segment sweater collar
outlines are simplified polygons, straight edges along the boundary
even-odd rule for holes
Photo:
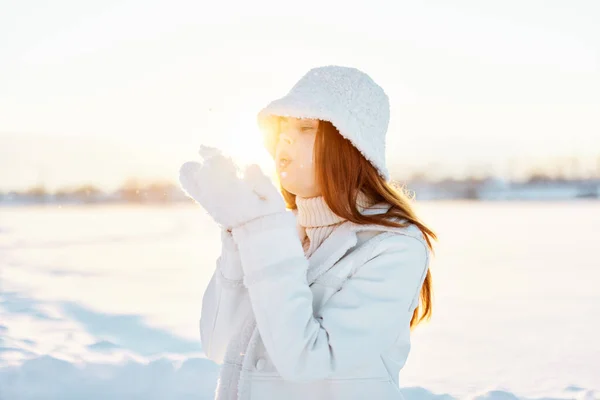
[[[305,228],[311,228],[334,225],[344,221],[344,219],[333,212],[326,203],[323,196],[305,198],[297,196],[296,199],[297,212],[298,223]]]
[[[345,219],[334,213],[327,204],[323,196],[321,196],[306,198],[296,196],[297,216],[297,220],[299,225],[305,228],[314,228],[335,225],[345,221]],[[357,198],[357,207],[361,213],[370,206],[364,193],[360,192]]]

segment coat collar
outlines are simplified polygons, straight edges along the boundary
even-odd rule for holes
[[[389,232],[406,232],[406,228],[402,228],[388,227],[374,224],[368,225],[362,225],[347,221],[341,224],[323,242],[308,259],[309,263],[307,274],[307,279],[309,285],[315,282],[317,278],[326,272],[346,254],[351,248],[357,244],[358,240],[357,234],[362,231]],[[364,211],[364,214],[377,214],[384,213],[391,207],[386,204],[377,204]],[[298,233],[301,241],[305,235],[302,227],[298,226]]]
[[[342,224],[330,234],[308,259],[309,263],[307,274],[308,285],[312,284],[316,279],[328,270],[339,260],[345,255],[347,251],[357,243],[357,237],[356,233],[352,228],[352,223],[347,221]]]

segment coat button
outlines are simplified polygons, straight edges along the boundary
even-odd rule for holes
[[[259,359],[256,363],[256,369],[259,371],[263,370],[265,366],[266,362],[264,359]]]

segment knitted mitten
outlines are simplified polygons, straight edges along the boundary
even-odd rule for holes
[[[243,177],[238,177],[238,171],[233,161],[214,148],[202,146],[199,152],[202,159],[201,163],[192,161],[184,163],[180,169],[179,180],[184,191],[205,209],[220,226],[228,230],[260,217],[286,211],[283,199],[278,191],[257,165],[251,165],[244,170]]]

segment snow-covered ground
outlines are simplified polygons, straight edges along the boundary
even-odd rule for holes
[[[110,206],[33,206],[0,208],[0,399],[211,399],[219,367],[203,356],[197,328],[201,299],[219,251],[218,228],[195,206],[182,204],[162,207]],[[477,398],[482,399],[600,399],[600,254],[600,203],[582,201],[558,203],[507,203],[451,202],[421,203],[419,208],[424,218],[441,236],[433,266],[436,294],[435,313],[432,322],[415,330],[411,356],[400,377],[407,399]]]

